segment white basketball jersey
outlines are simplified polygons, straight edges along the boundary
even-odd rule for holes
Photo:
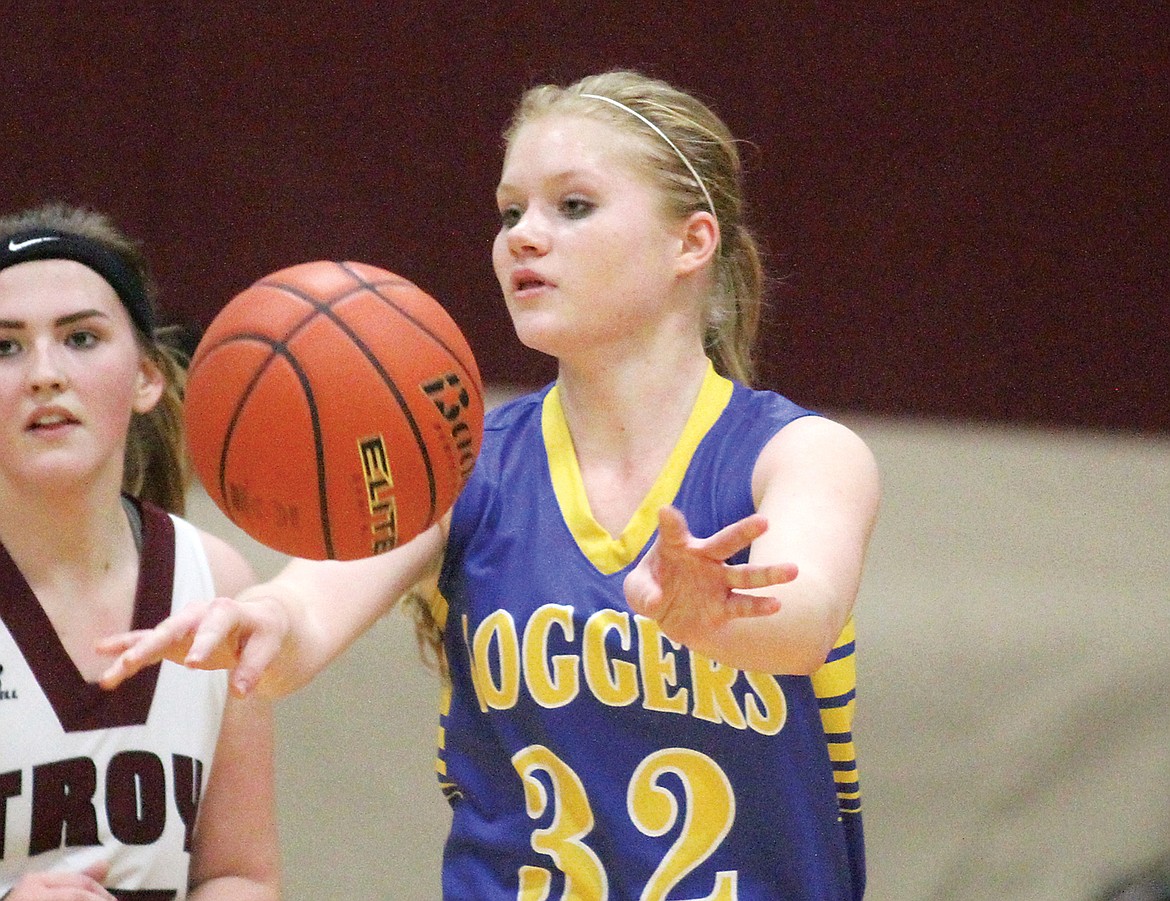
[[[199,804],[208,779],[227,695],[227,673],[193,671],[168,662],[149,668],[110,693],[82,679],[20,572],[0,544],[0,897],[25,873],[45,870],[76,871],[101,860],[109,862],[108,890],[122,901],[167,901],[186,898],[190,854]],[[201,541],[193,525],[142,503],[143,541],[133,627],[147,629],[191,601],[214,597],[213,581]]]

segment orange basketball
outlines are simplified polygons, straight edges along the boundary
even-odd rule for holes
[[[261,543],[289,555],[314,559],[357,559],[384,552],[420,534],[448,511],[469,477],[482,441],[484,406],[482,383],[475,359],[463,334],[439,303],[408,280],[361,262],[321,262],[298,264],[262,278],[232,299],[209,325],[192,358],[184,403],[187,434],[196,473],[214,502],[238,526]]]

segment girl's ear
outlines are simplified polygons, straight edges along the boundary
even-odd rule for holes
[[[709,264],[717,252],[720,238],[718,223],[710,212],[701,209],[690,214],[682,223],[680,253],[676,263],[680,275],[686,275],[698,270]]]
[[[166,386],[166,378],[158,365],[143,354],[140,363],[133,404],[133,409],[135,413],[144,414],[150,412],[161,398]]]

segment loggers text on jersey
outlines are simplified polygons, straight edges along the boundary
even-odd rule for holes
[[[647,710],[684,715],[772,736],[784,728],[788,706],[777,677],[766,673],[742,671],[717,663],[668,639],[654,620],[612,608],[592,613],[578,633],[571,605],[546,604],[538,608],[520,631],[512,614],[502,608],[485,617],[472,632],[466,615],[462,619],[463,635],[469,654],[472,678],[481,711],[508,709],[516,704],[522,687],[537,704],[547,708],[564,707],[584,690],[609,706],[626,706],[639,702]],[[680,685],[679,667],[689,669],[689,688]]]

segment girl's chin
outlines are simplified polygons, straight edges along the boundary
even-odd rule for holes
[[[567,348],[567,342],[572,342],[572,335],[562,326],[543,318],[522,315],[512,319],[516,336],[522,345],[532,350],[555,357],[560,356]]]
[[[37,490],[46,491],[65,489],[76,492],[81,485],[93,483],[99,475],[92,461],[80,459],[75,455],[67,454],[44,454],[38,459],[24,462],[8,473],[8,480],[13,484],[21,484]]]

